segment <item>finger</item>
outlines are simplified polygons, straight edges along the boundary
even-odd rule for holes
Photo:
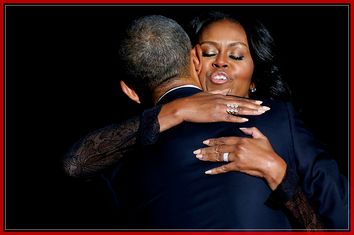
[[[233,155],[234,148],[232,147],[231,146],[230,150],[220,150],[219,152],[213,151],[209,152],[205,152],[197,154],[196,153],[196,158],[203,161],[218,162],[223,162],[221,161],[230,162],[234,160],[234,153]]]
[[[211,169],[206,171],[205,174],[212,175],[224,173],[234,170],[238,170],[236,169],[232,169],[236,167],[232,167],[232,163],[230,163],[219,167]]]
[[[248,121],[249,119],[243,117],[237,116],[231,114],[225,113],[224,117],[223,115],[223,120],[219,120],[222,121],[237,123],[243,123]]]
[[[232,103],[228,103],[226,104],[222,104],[223,108],[221,109],[224,111],[228,114],[233,115],[260,115],[270,110],[271,109],[265,106],[261,106],[253,104],[254,106],[252,107],[246,106],[243,104]]]
[[[242,103],[246,105],[247,104],[251,105],[251,106],[255,104],[256,105],[258,106],[262,104],[264,102],[260,100],[254,100],[241,97],[233,96],[232,95],[228,95],[225,97],[224,98],[230,101],[234,101],[240,103]]]
[[[250,108],[243,106],[239,106],[236,108],[237,112],[235,115],[260,115],[266,112],[267,111],[269,111],[265,108],[261,107],[257,109]]]
[[[204,161],[215,162],[219,162],[223,161],[223,159],[222,154],[224,153],[216,153],[213,152],[209,153],[197,154],[196,157],[197,158],[200,160]]]
[[[241,137],[231,136],[233,137],[226,137],[214,138],[208,139],[203,141],[204,144],[209,146],[224,145],[234,145],[238,143],[240,141]]]
[[[261,106],[261,105],[263,102],[259,100],[246,99],[246,98],[232,96],[228,95],[229,96],[225,96],[224,99],[231,102],[235,102],[237,104],[245,106],[251,108],[255,108],[264,107],[266,106]]]
[[[202,92],[203,94],[207,96],[208,100],[209,98],[211,99],[215,102],[224,106],[233,105],[237,107],[241,107],[256,110],[262,110],[266,111],[270,110],[270,108],[266,106],[261,106],[262,101],[256,100],[245,99],[245,98],[229,96],[228,96],[224,94],[229,92],[229,89],[226,89],[222,90],[218,90],[206,92]]]
[[[222,153],[226,151],[230,151],[230,145],[216,145],[218,146],[207,147],[198,149],[192,152],[195,154],[200,154],[202,155],[216,153],[214,154],[221,153]],[[231,146],[232,148],[232,145]]]
[[[249,175],[256,176],[256,177],[260,177],[262,178],[263,176],[261,172],[254,170],[242,170],[238,169],[236,165],[232,163],[231,163],[224,165],[220,167],[214,168],[206,171],[205,174],[212,175],[220,174],[225,173],[232,171],[237,171],[245,173]]]
[[[202,148],[199,149],[194,151],[193,153],[196,154],[196,158],[205,161],[219,162],[220,161],[233,161],[234,159],[234,152],[236,152],[236,145],[217,145],[217,146]]]
[[[266,138],[260,130],[255,127],[250,127],[252,128],[238,128],[246,134],[250,135],[254,138]]]

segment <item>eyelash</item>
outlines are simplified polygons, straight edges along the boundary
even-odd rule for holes
[[[244,56],[236,56],[230,55],[230,58],[236,60],[243,60]]]
[[[211,57],[217,55],[215,53],[211,54],[206,53],[202,53],[202,56],[205,57]]]
[[[244,56],[236,56],[230,55],[229,57],[234,60],[243,60],[244,58]],[[202,53],[202,56],[205,57],[211,57],[217,55],[215,53],[211,54],[206,53]]]

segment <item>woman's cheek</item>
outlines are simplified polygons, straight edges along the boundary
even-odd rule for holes
[[[240,67],[239,72],[240,70],[239,78],[245,80],[251,80],[253,74],[254,68],[254,67],[253,63],[247,63]]]
[[[199,76],[199,80],[202,86],[203,90],[206,90],[207,86],[207,72],[208,74],[207,68],[209,68],[209,64],[207,60],[202,57],[201,62],[201,68],[200,68],[201,70],[198,76]]]
[[[204,69],[202,69],[199,75],[199,80],[203,90],[206,91],[206,82],[207,78],[206,77],[206,73],[202,70]]]

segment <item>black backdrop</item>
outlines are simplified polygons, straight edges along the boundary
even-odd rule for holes
[[[325,143],[336,158],[343,174],[348,175],[348,111],[349,89],[348,66],[348,6],[302,6],[298,5],[286,6],[267,5],[263,6],[154,6],[150,5],[142,6],[25,6],[7,5],[5,9],[6,68],[5,77],[5,113],[6,117],[5,150],[6,229],[60,229],[83,228],[110,228],[110,222],[114,223],[108,212],[104,190],[96,181],[86,182],[69,178],[64,175],[61,164],[62,156],[77,139],[95,129],[120,120],[138,111],[138,107],[124,97],[119,90],[119,66],[116,62],[117,40],[124,26],[130,19],[139,15],[154,14],[161,14],[175,19],[183,25],[198,12],[209,9],[244,13],[256,16],[266,24],[273,34],[279,49],[281,60],[281,68],[293,91],[294,101],[307,125],[321,141]]]

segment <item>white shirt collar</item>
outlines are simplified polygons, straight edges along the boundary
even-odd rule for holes
[[[167,91],[161,96],[160,97],[157,102],[159,102],[164,96],[173,91],[181,88],[191,87],[192,88],[196,88],[200,90],[201,90],[200,88],[194,85],[181,85],[183,86],[178,86]]]

